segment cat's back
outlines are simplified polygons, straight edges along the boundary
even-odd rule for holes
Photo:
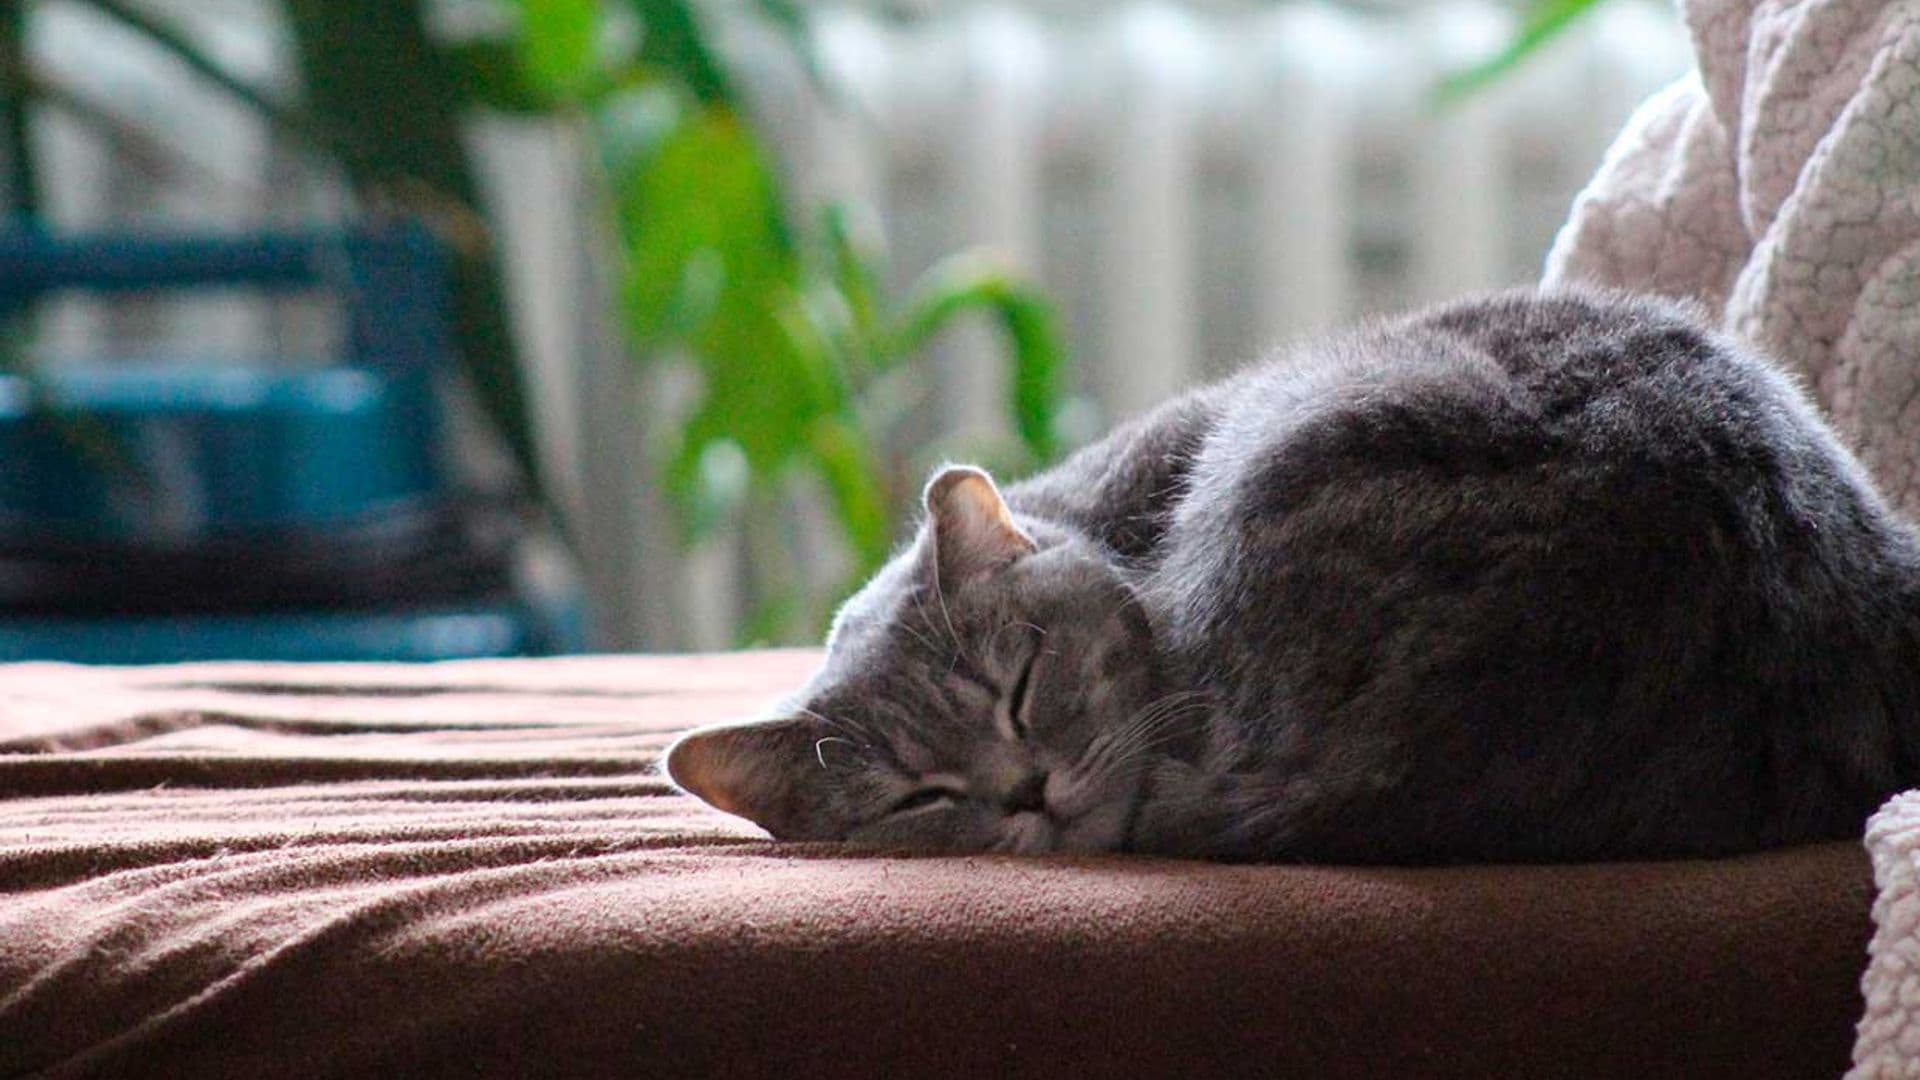
[[[1796,388],[1766,360],[1710,330],[1697,310],[1658,298],[1592,291],[1518,291],[1451,304],[1411,317],[1389,330],[1397,345],[1442,349],[1499,372],[1506,393],[1499,404],[1520,410],[1557,449],[1607,454],[1653,453],[1662,459],[1711,452],[1728,452],[1741,441],[1768,450],[1826,432]]]
[[[1247,372],[1222,395],[1219,416],[1188,492],[1189,511],[1232,509],[1243,519],[1295,514],[1312,504],[1351,502],[1361,493],[1409,496],[1465,484],[1483,505],[1503,492],[1530,506],[1593,507],[1609,529],[1626,524],[1669,533],[1676,526],[1752,528],[1769,514],[1802,519],[1831,511],[1889,528],[1893,524],[1870,483],[1792,382],[1766,360],[1714,332],[1686,307],[1652,299],[1586,291],[1515,292],[1464,301],[1325,341]]]
[[[1153,585],[1176,648],[1193,670],[1223,673],[1227,716],[1256,759],[1369,760],[1369,767],[1314,775],[1334,803],[1393,815],[1403,855],[1567,856],[1614,852],[1731,850],[1828,832],[1885,789],[1896,723],[1915,703],[1904,671],[1912,657],[1914,540],[1788,378],[1675,305],[1603,294],[1510,294],[1458,303],[1322,343],[1242,377],[1201,455]],[[1329,832],[1323,852],[1359,858]]]
[[[1222,448],[1244,455],[1251,445],[1293,442],[1296,455],[1340,458],[1359,447],[1376,467],[1426,464],[1456,472],[1586,458],[1618,465],[1699,467],[1802,447],[1827,456],[1824,429],[1789,381],[1764,361],[1711,332],[1691,309],[1659,300],[1608,293],[1516,291],[1454,303],[1317,344],[1247,374],[1219,431]]]

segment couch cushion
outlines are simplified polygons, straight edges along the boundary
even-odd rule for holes
[[[1856,844],[1832,845],[1716,862],[1409,870],[1213,865],[1130,858],[873,857],[822,846],[780,846],[670,790],[654,767],[672,734],[694,724],[751,713],[805,676],[814,654],[788,652],[716,657],[480,662],[417,667],[208,665],[130,670],[0,666],[0,1075],[395,1076],[1581,1075],[1835,1076],[1847,1066],[1869,926],[1870,873]]]

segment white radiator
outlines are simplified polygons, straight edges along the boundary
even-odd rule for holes
[[[824,95],[772,41],[743,29],[731,47],[803,208],[849,199],[879,210],[902,281],[953,249],[986,245],[1038,280],[1061,304],[1075,355],[1081,424],[1090,430],[1282,341],[1370,313],[1534,278],[1553,230],[1619,124],[1639,100],[1686,69],[1686,42],[1665,5],[1618,0],[1490,91],[1444,111],[1430,97],[1440,74],[1499,45],[1508,31],[1507,9],[1490,3],[1411,4],[1393,13],[1314,3],[1079,3],[942,3],[918,20],[887,19],[868,4],[816,5]],[[542,124],[489,119],[473,130],[534,383],[544,448],[576,523],[611,646],[702,647],[728,644],[749,597],[738,542],[724,539],[689,558],[676,553],[641,456],[643,424],[659,388],[642,388],[589,297],[607,289],[587,160],[577,133]],[[258,127],[211,121],[205,95],[174,92],[188,78],[48,2],[47,48],[64,70],[124,101],[221,179],[182,175],[137,189],[96,139],[66,121],[42,123],[56,217],[64,224],[92,223],[153,209],[245,223],[286,216],[284,166]],[[939,348],[941,413],[955,437],[1001,430],[1004,374],[984,327],[966,327]],[[223,52],[251,70],[271,71],[274,49],[225,24]],[[99,312],[64,313],[56,335],[66,347],[98,333]],[[219,343],[267,331],[237,316],[217,322]],[[320,184],[301,209],[339,212]],[[834,566],[808,552],[801,566]]]
[[[1619,2],[1494,89],[1451,110],[1436,109],[1430,92],[1442,74],[1504,42],[1509,19],[1492,4],[1424,4],[1392,16],[1320,4],[1185,4],[1144,2],[1097,6],[953,4],[926,21],[892,25],[855,7],[831,9],[821,18],[822,64],[844,107],[826,107],[793,66],[764,51],[745,54],[771,128],[807,200],[850,196],[881,208],[909,271],[951,248],[984,242],[1045,283],[1068,307],[1088,389],[1107,410],[1125,413],[1155,402],[1195,375],[1356,315],[1534,278],[1553,229],[1621,121],[1641,98],[1686,69],[1685,42],[1664,7]],[[971,424],[994,414],[995,371],[961,352],[948,382],[956,416]]]

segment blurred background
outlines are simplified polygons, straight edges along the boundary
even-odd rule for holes
[[[1637,101],[1686,71],[1686,40],[1667,4],[1647,0],[1259,0],[9,0],[0,16],[0,159],[10,217],[0,255],[0,659],[400,658],[815,642],[835,603],[897,543],[926,470],[946,459],[976,460],[1014,478],[1188,384],[1355,317],[1532,279],[1568,205]]]

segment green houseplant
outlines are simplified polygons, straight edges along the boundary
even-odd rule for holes
[[[697,399],[667,434],[662,475],[689,541],[732,519],[765,531],[781,491],[797,477],[814,479],[826,493],[830,524],[852,554],[849,582],[883,560],[909,488],[899,466],[897,385],[916,376],[925,343],[954,317],[984,311],[1005,329],[1013,362],[1006,407],[1017,443],[998,452],[1013,465],[1040,463],[1059,450],[1054,426],[1063,356],[1048,306],[1027,287],[974,258],[945,261],[899,299],[883,289],[878,247],[843,209],[797,226],[748,106],[712,41],[711,10],[690,0],[472,0],[499,17],[492,31],[449,41],[430,32],[425,0],[282,0],[305,93],[298,101],[277,96],[227,71],[178,27],[130,0],[85,0],[194,72],[208,87],[249,104],[281,131],[338,166],[365,204],[396,207],[439,224],[456,251],[456,327],[465,373],[536,495],[544,489],[496,264],[457,127],[472,110],[489,109],[562,118],[582,125],[600,162],[619,261],[618,321],[636,357],[681,357],[697,375]],[[29,103],[66,108],[55,73],[37,71],[24,45],[29,5],[10,5],[0,26],[0,71],[8,90],[0,130],[9,150],[12,209],[31,213],[37,181],[24,119]],[[751,635],[786,638],[815,632],[826,606],[776,586]],[[805,11],[790,0],[756,0],[749,11],[805,57],[809,29]]]

